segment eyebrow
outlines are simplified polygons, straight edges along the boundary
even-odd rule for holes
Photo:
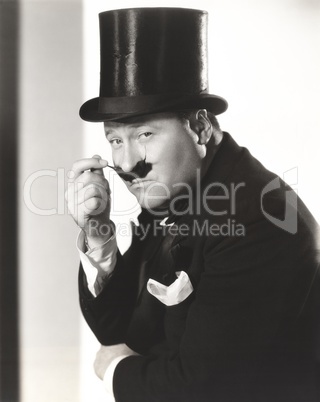
[[[113,129],[111,128],[109,129],[104,129],[105,135],[106,138],[111,135],[115,133]]]
[[[153,129],[155,128],[148,124],[138,123],[132,123],[134,124],[130,124],[130,128],[133,129],[137,129],[141,128],[146,129]],[[114,131],[111,127],[110,129],[104,129],[106,137],[114,133]]]

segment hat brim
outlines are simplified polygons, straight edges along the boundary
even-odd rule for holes
[[[91,122],[99,122],[120,120],[141,115],[169,111],[173,111],[196,108],[202,109],[206,109],[215,115],[219,115],[227,110],[228,104],[226,100],[220,96],[209,94],[202,94],[194,96],[171,98],[166,99],[157,97],[149,96],[118,98],[94,98],[89,100],[82,105],[79,112],[81,118],[86,121]],[[101,102],[107,99],[109,107],[104,104],[104,111],[101,111]]]

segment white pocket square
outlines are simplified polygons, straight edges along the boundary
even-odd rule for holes
[[[170,286],[166,286],[160,283],[153,279],[149,279],[147,284],[147,288],[148,292],[159,300],[167,306],[172,306],[180,303],[186,299],[193,291],[193,287],[191,282],[186,272],[182,271],[176,273],[177,278]]]

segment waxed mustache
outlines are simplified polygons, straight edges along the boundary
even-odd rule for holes
[[[139,179],[138,178],[142,179],[147,176],[147,174],[151,171],[152,167],[151,163],[146,162],[146,158],[144,158],[144,160],[139,161],[130,172],[126,172],[121,169],[120,167],[116,166],[108,166],[112,168],[113,168],[116,172],[124,181],[128,181],[131,182],[135,179]]]

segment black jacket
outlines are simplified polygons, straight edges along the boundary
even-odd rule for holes
[[[203,181],[198,203],[206,190],[207,205],[193,206],[193,210],[174,218],[176,231],[153,236],[151,231],[143,241],[136,232],[131,246],[124,256],[119,255],[113,278],[95,300],[88,291],[84,273],[80,267],[79,281],[81,306],[85,318],[100,342],[106,345],[124,342],[142,355],[127,357],[118,364],[114,377],[114,391],[117,402],[126,402],[313,402],[320,402],[320,295],[318,226],[300,199],[296,199],[290,188],[265,168],[244,148],[238,146],[228,133],[224,133],[224,139]],[[175,278],[175,271],[187,271],[195,291],[182,303],[167,308],[146,290],[146,282],[151,277],[168,286]],[[140,217],[141,225],[154,225],[154,217],[144,210]]]

